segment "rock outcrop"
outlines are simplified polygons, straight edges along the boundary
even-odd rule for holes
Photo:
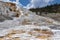
[[[0,40],[43,40],[41,39],[45,40],[49,40],[56,39],[53,37],[57,35],[54,33],[57,33],[53,31],[56,31],[52,29],[49,27],[56,25],[60,25],[60,22],[59,24],[56,20],[55,22],[54,20],[47,17],[37,16],[39,15],[34,14],[34,13],[29,11],[29,10],[23,8],[15,4],[16,3],[4,2],[0,1],[0,11],[1,9],[0,13],[0,17],[1,15],[0,21],[2,20],[4,21],[0,22],[0,36]],[[8,19],[9,19],[9,20],[8,21]],[[12,19],[12,20],[11,21],[11,19]],[[2,31],[2,32],[1,33],[1,31]]]

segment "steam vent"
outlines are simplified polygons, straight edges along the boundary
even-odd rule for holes
[[[0,40],[60,40],[60,22],[54,20],[50,18],[36,15],[35,13],[31,12],[27,9],[23,8],[17,4],[10,2],[6,2],[0,1]]]

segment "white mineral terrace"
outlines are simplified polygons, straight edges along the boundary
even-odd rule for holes
[[[5,3],[7,2],[0,2],[0,9],[1,7],[0,12],[1,12],[0,15],[0,40],[60,40],[60,22],[54,20],[50,18],[46,17],[39,16],[32,12],[30,12],[30,11],[19,6],[16,7],[16,4],[12,3],[7,3],[9,2]],[[13,7],[13,5],[14,5],[14,6]],[[3,20],[3,21],[2,22],[2,20]]]

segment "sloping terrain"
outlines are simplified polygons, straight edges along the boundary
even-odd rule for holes
[[[0,18],[1,16],[0,20],[1,22],[0,23],[0,40],[60,40],[59,34],[60,36],[59,32],[60,34],[60,29],[58,29],[58,25],[60,28],[60,23],[59,22],[47,17],[45,17],[39,16],[35,14],[32,12],[31,12],[28,10],[16,5],[16,4],[8,2],[2,2],[1,0],[0,5],[1,10],[0,8],[1,11],[0,16],[1,14]],[[4,21],[1,21],[2,19]],[[9,20],[8,21],[8,19],[9,19]],[[12,20],[11,21],[11,19],[12,19]],[[1,31],[2,31],[2,32],[1,33]]]
[[[34,12],[38,15],[46,17],[49,17],[55,20],[60,22],[60,4],[55,4],[51,5],[47,5],[46,7],[37,8],[33,8],[29,9],[30,11]]]

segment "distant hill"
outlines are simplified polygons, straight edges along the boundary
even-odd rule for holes
[[[60,4],[53,4],[55,5],[50,5],[45,7],[39,8],[34,8],[28,9],[33,12],[34,12],[38,15],[46,17],[49,17],[60,22]]]
[[[60,13],[60,4],[53,4],[55,5],[50,5],[45,7],[39,8],[33,8],[29,9],[30,11],[38,13],[38,12],[41,13]]]

